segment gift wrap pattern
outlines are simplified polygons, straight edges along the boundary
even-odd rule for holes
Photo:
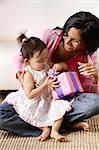
[[[57,79],[59,83],[59,87],[52,90],[52,94],[54,99],[61,99],[65,97],[67,97],[67,98],[74,95],[75,93],[80,92],[84,92],[83,88],[79,79],[77,72],[64,72],[62,73],[58,75],[57,74]]]

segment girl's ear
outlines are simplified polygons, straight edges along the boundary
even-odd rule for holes
[[[29,61],[26,57],[24,60],[24,64],[27,65],[29,65]]]

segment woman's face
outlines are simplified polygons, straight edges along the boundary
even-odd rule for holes
[[[80,50],[83,50],[85,47],[84,41],[81,39],[80,33],[80,29],[78,29],[73,27],[72,26],[66,34],[65,32],[63,36],[64,42],[64,46],[65,50],[69,52],[69,51],[72,52]]]

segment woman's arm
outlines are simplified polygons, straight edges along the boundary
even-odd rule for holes
[[[94,64],[86,63],[78,62],[79,67],[78,67],[80,74],[86,75],[91,77],[92,78],[92,82],[93,84],[97,84],[98,82],[98,72]]]
[[[14,56],[13,57],[13,67],[17,80],[18,78],[21,84],[22,75],[20,74],[22,74],[23,66],[23,58],[21,54],[19,53],[18,53]]]

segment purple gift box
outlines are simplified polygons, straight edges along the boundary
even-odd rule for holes
[[[83,88],[79,79],[77,72],[64,72],[60,74],[58,74],[50,69],[49,73],[48,73],[52,78],[56,77],[58,82],[59,82],[59,87],[56,88],[51,90],[53,98],[54,99],[61,99],[65,97],[69,97],[73,95],[78,92],[84,92]]]

